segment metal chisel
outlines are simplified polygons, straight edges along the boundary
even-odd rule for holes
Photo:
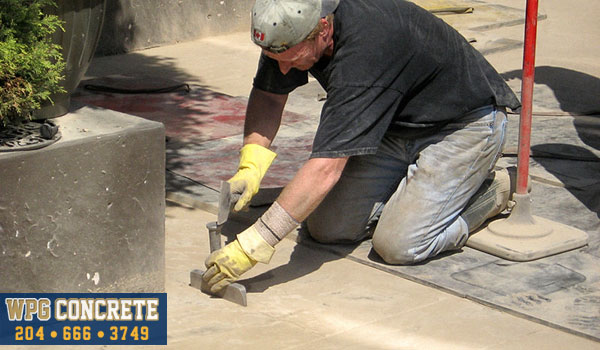
[[[216,222],[211,222],[206,225],[209,232],[209,243],[211,253],[221,248],[221,231],[222,227],[227,220],[232,206],[235,202],[231,198],[230,184],[222,180],[220,189],[219,208]],[[195,269],[190,272],[191,286],[198,289],[207,294],[217,296],[243,306],[247,306],[246,290],[244,286],[238,283],[232,283],[216,293],[212,293],[207,283],[202,278],[204,270]]]

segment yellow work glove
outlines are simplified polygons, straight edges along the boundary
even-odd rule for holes
[[[253,226],[249,228],[237,235],[237,240],[230,243],[221,249],[215,251],[206,259],[205,263],[207,270],[202,278],[209,284],[211,292],[215,293],[238,279],[244,273],[251,269],[257,262],[268,263],[276,249],[269,245]]]
[[[235,206],[233,211],[240,211],[247,208],[253,196],[259,191],[260,183],[266,172],[277,155],[268,149],[256,144],[246,144],[240,151],[240,161],[237,173],[228,181],[231,185],[231,191],[232,195],[239,195],[240,197]]]

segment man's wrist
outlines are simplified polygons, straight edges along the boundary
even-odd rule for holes
[[[254,225],[237,235],[237,241],[245,255],[254,263],[259,262],[267,264],[270,260],[274,253],[275,249],[268,243],[264,239],[257,231]]]
[[[264,239],[268,243],[272,246],[274,246],[300,224],[282,207],[281,207],[276,200],[271,206],[257,221],[254,225],[257,231]]]

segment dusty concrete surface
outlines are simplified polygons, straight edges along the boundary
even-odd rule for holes
[[[168,349],[233,349],[240,347],[247,349],[457,349],[567,349],[590,350],[599,348],[598,343],[519,318],[444,292],[403,279],[327,252],[296,244],[294,234],[283,240],[269,265],[259,264],[240,281],[248,288],[248,306],[244,308],[235,304],[208,296],[189,286],[189,271],[202,266],[209,249],[205,224],[216,219],[217,215],[168,201],[166,211],[166,288],[168,295]],[[60,349],[106,349],[111,347],[75,346]],[[164,346],[140,346],[135,349],[164,349]],[[10,347],[5,349],[28,349],[28,347]],[[35,347],[44,349],[53,347]]]
[[[441,349],[474,349],[561,348],[594,349],[598,347],[596,343],[523,320],[478,304],[402,279],[326,252],[295,244],[292,237],[283,241],[269,266],[259,265],[241,280],[248,289],[248,308],[243,308],[222,300],[211,298],[189,287],[189,271],[201,264],[208,251],[208,240],[204,229],[206,222],[216,220],[216,215],[171,203],[167,209],[167,290],[169,298],[169,347],[180,349],[206,348],[227,350],[240,344],[249,349],[312,349],[400,349],[404,348]]]
[[[169,202],[166,213],[167,249],[167,291],[169,299],[169,348],[184,349],[230,349],[240,345],[250,349],[341,349],[511,349],[550,348],[598,349],[598,343],[545,327],[401,278],[394,278],[389,274],[327,252],[295,244],[293,235],[282,241],[269,265],[259,264],[240,281],[248,288],[248,307],[244,308],[226,301],[209,297],[188,286],[190,269],[201,267],[209,249],[205,223],[216,220],[216,215]]]

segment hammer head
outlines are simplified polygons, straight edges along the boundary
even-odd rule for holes
[[[227,221],[231,207],[231,192],[230,183],[226,181],[221,181],[220,191],[219,204],[217,219],[217,225],[223,225]]]

